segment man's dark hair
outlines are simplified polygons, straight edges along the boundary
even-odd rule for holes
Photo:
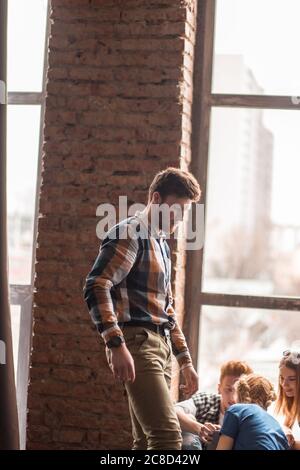
[[[187,198],[194,202],[200,201],[201,191],[199,184],[194,176],[189,172],[173,167],[168,167],[168,168],[156,174],[149,188],[148,200],[151,200],[154,192],[158,192],[163,200],[169,195],[173,195],[179,198]]]

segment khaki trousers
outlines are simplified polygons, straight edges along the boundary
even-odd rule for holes
[[[128,395],[129,409],[132,424],[133,444],[132,450],[149,450],[153,449],[170,450],[181,450],[182,440],[180,427],[170,393],[172,366],[172,351],[170,337],[164,337],[157,333],[143,327],[124,326],[123,332],[127,347],[134,359],[136,376],[134,383],[126,382],[125,387]]]

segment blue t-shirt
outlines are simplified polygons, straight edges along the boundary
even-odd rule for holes
[[[233,450],[286,450],[289,448],[287,439],[280,425],[275,419],[259,406],[255,404],[236,404],[229,407],[225,414],[223,424],[221,429],[221,433],[234,439]]]

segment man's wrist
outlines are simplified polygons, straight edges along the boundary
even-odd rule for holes
[[[202,427],[203,425],[201,423],[197,422],[196,421],[194,430],[195,434],[197,434],[199,437],[201,434]]]
[[[182,366],[181,364],[180,371],[182,371],[187,368],[192,368],[193,366],[192,362],[186,362],[188,363],[184,363]]]
[[[106,346],[110,349],[113,349],[120,348],[125,342],[124,338],[125,337],[116,335],[111,338],[106,342]]]

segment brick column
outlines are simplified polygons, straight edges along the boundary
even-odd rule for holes
[[[27,449],[130,449],[131,432],[126,400],[120,387],[114,383],[106,362],[103,347],[90,319],[81,294],[84,280],[97,254],[100,242],[96,236],[96,206],[105,202],[117,204],[119,195],[127,195],[129,204],[135,202],[146,203],[148,187],[156,172],[169,166],[188,168],[190,156],[192,77],[195,14],[194,1],[164,0],[128,0],[124,1],[86,0],[52,0],[52,14],[44,137],[43,171],[40,198],[34,308],[33,342],[28,403]],[[178,315],[182,321],[184,275],[184,253],[173,243],[173,287]]]

